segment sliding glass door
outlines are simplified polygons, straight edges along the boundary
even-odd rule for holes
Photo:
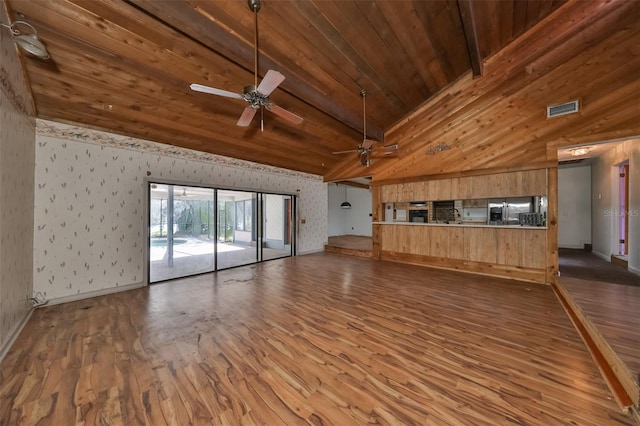
[[[275,259],[292,255],[293,227],[293,197],[288,195],[268,194],[263,194],[262,202],[263,210],[263,226],[264,234],[262,246],[262,256],[263,260]]]
[[[150,190],[149,226],[150,230],[149,259],[150,263],[149,274],[150,282],[161,281],[201,273],[214,271],[214,193],[214,189],[171,185],[152,184]]]
[[[248,192],[224,190],[218,190],[218,211],[225,212],[218,216],[218,228],[224,232],[223,238],[218,238],[217,245],[217,269],[221,269],[254,263],[258,262],[258,255],[255,224],[257,194],[253,192]]]
[[[295,227],[295,196],[230,190],[158,183],[149,183],[149,282],[156,282],[290,256],[294,255]]]

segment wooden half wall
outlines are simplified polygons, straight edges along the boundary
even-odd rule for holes
[[[374,208],[373,243],[373,256],[380,259],[510,278],[541,283],[550,283],[557,275],[556,209],[557,193],[554,188],[557,177],[557,167],[449,177],[441,176],[426,177],[419,180],[393,183],[377,182],[372,183]],[[546,227],[504,227],[444,225],[426,225],[382,223],[384,203],[426,200],[431,201],[542,195],[550,197]]]

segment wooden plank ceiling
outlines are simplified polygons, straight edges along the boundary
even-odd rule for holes
[[[4,0],[14,20],[23,19],[34,25],[53,58],[46,62],[26,55],[24,62],[39,118],[76,123],[118,133],[198,150],[321,175],[325,175],[346,157],[331,152],[354,149],[362,139],[363,123],[361,89],[367,90],[367,137],[381,141],[385,131],[448,85],[482,64],[486,59],[559,7],[564,1],[489,0],[480,2],[459,1],[263,0],[259,14],[259,78],[272,68],[287,78],[271,96],[271,101],[305,118],[303,123],[296,126],[266,111],[263,132],[259,131],[259,114],[247,129],[235,125],[246,104],[242,101],[190,91],[189,83],[198,83],[237,93],[253,81],[254,57],[254,17],[245,0],[194,1],[120,0]]]
[[[640,1],[576,1],[567,3],[516,40],[484,61],[483,77],[473,79],[469,73],[447,87],[385,133],[385,143],[400,145],[398,158],[376,162],[367,168],[359,167],[355,161],[344,161],[324,175],[325,180],[345,179],[362,175],[364,168],[376,184],[421,180],[446,175],[477,174],[481,171],[557,166],[557,147],[624,139],[637,139],[640,131]],[[545,107],[578,99],[580,108],[577,113],[547,119]]]

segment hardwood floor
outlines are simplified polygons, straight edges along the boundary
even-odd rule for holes
[[[619,265],[604,260],[590,252],[584,250],[559,248],[559,267],[562,277],[567,277],[595,281],[620,284],[640,287],[640,276],[636,275]]]
[[[342,235],[340,236],[336,236],[328,237],[328,242],[325,246],[325,251],[363,257],[372,257],[373,244],[372,237],[349,235]]]
[[[567,249],[559,249],[560,276],[559,281],[561,287],[576,309],[577,316],[598,346],[600,350],[636,407],[640,400],[640,332],[640,277],[617,265],[606,261],[585,250]]]
[[[638,380],[640,373],[640,286],[626,285],[579,279],[560,276],[560,284],[565,287],[568,293],[586,319],[594,326],[599,338],[610,348],[616,358],[612,364],[617,373],[628,376],[630,390],[629,394],[637,406],[640,393],[640,384]]]
[[[600,282],[566,278],[561,280],[561,284],[565,286],[580,307],[595,324],[608,342],[625,362],[637,381],[640,371],[640,287],[615,284],[604,284]]]
[[[632,419],[618,410],[586,349],[549,286],[437,270],[328,253],[317,253],[224,271],[37,310],[0,366],[0,424],[152,424],[263,424],[270,425],[317,424],[551,425],[632,425]]]

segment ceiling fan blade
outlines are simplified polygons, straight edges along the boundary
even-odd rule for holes
[[[190,86],[191,90],[215,95],[221,96],[238,99],[242,99],[242,96],[239,94],[219,89],[211,87],[198,84],[191,84]]]
[[[332,154],[343,154],[348,153],[357,152],[360,150],[346,150],[344,151],[340,151],[332,152]]]
[[[265,96],[269,96],[284,80],[285,76],[277,71],[269,70],[264,77],[258,86],[256,90],[261,94]]]
[[[375,158],[386,158],[397,157],[398,153],[394,151],[371,151],[371,156]]]
[[[303,122],[303,118],[280,107],[270,102],[266,107],[268,110],[281,117],[295,124],[299,124]]]
[[[243,127],[247,127],[251,122],[257,111],[257,110],[250,106],[247,106],[244,110],[242,114],[237,123],[237,126]]]

